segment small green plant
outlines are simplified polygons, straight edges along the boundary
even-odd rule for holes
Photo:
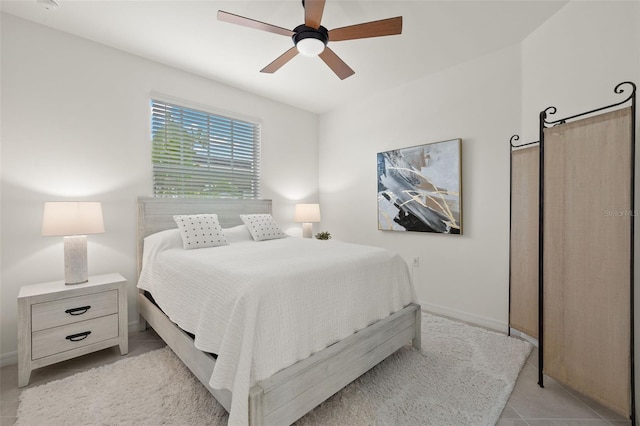
[[[319,240],[328,240],[332,238],[330,233],[329,232],[323,231],[324,232],[320,232],[315,235],[315,238]]]

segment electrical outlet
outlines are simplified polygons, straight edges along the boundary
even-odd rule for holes
[[[413,267],[419,267],[419,257],[414,257],[413,260]]]

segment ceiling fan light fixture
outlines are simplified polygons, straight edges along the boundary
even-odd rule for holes
[[[305,56],[316,56],[323,52],[328,41],[328,31],[325,27],[321,26],[317,29],[304,25],[300,25],[293,30],[294,32],[292,39],[299,53]]]
[[[321,40],[314,38],[306,38],[299,41],[296,46],[300,54],[310,57],[316,56],[323,52],[325,48],[325,44]]]

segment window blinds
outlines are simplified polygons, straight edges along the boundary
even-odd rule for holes
[[[152,117],[151,124],[154,195],[158,197],[200,197],[223,198],[259,198],[260,171],[259,166],[260,128],[259,124],[213,114],[154,99],[151,103]]]

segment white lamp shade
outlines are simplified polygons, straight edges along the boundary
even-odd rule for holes
[[[295,209],[294,217],[294,221],[304,223],[319,222],[321,221],[319,204],[296,204]]]
[[[61,236],[82,235],[98,233],[104,233],[104,227],[101,202],[45,202],[42,229],[42,236]]]

